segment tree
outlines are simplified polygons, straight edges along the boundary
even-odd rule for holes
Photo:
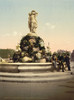
[[[15,51],[16,50],[10,49],[0,49],[0,57],[4,58],[8,58],[8,56],[9,54],[11,58],[12,57]]]

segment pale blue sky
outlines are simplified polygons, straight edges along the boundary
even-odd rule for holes
[[[37,34],[43,38],[46,46],[49,41],[50,45],[51,51],[55,51],[59,49],[65,49],[72,51],[74,48],[74,0],[0,0],[0,48],[13,48],[15,49],[18,42],[20,42],[20,39],[29,32],[28,25],[28,13],[32,10],[34,9],[35,10],[38,12],[37,21],[38,21],[38,25]]]

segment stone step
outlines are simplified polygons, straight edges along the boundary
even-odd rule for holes
[[[61,76],[70,75],[70,72],[55,72],[51,73],[53,72],[41,73],[32,73],[34,72],[30,73],[32,72],[28,73],[27,72],[25,73],[8,73],[0,72],[0,77],[25,77],[23,78],[30,77],[61,77],[59,76],[63,75]]]
[[[13,73],[15,74],[11,73],[0,73],[0,81],[13,82],[40,82],[53,81],[62,80],[66,79],[70,79],[72,77],[71,72],[63,72],[65,73],[61,72],[56,72],[52,73],[42,73],[44,74],[40,73],[39,74],[33,73],[19,73],[17,74]]]
[[[64,77],[59,77],[51,78],[47,77],[49,78],[14,78],[4,77],[0,77],[0,81],[3,82],[1,81],[12,82],[40,82],[53,81],[62,80],[66,79],[70,79],[72,77],[70,76],[66,77],[68,76],[62,76]]]

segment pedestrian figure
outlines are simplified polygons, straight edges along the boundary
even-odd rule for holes
[[[55,54],[52,56],[52,62],[54,69],[56,69],[57,63],[57,58]]]
[[[60,54],[58,57],[59,69],[60,70],[62,66],[62,72],[64,72],[64,57]]]
[[[68,71],[70,71],[70,59],[68,53],[65,58],[65,61],[68,68]]]

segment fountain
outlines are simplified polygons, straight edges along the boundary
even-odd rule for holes
[[[36,33],[37,23],[36,17],[38,13],[36,11],[32,10],[30,14],[29,12],[29,17],[28,24],[30,31],[30,33],[29,33],[21,39],[21,41],[19,45],[18,46],[18,50],[14,53],[13,57],[13,61],[16,62],[20,62],[24,63],[29,62],[34,62],[39,63],[44,62],[45,63],[46,62],[45,55],[46,57],[45,52],[45,48],[43,39],[39,37]]]
[[[62,77],[62,72],[60,76],[62,78],[57,77],[58,75],[59,77],[59,73],[51,73],[49,74],[50,71],[53,71],[52,63],[51,63],[48,61],[47,63],[46,56],[49,56],[49,45],[48,48],[48,53],[46,53],[46,50],[43,39],[39,36],[38,36],[36,32],[37,26],[37,22],[36,17],[38,13],[36,11],[32,10],[31,13],[29,13],[28,25],[30,30],[30,33],[29,33],[21,39],[20,44],[18,44],[17,48],[16,46],[16,51],[13,55],[13,62],[9,63],[7,61],[7,63],[3,61],[4,62],[0,63],[0,81],[16,82],[29,82],[33,81],[32,82],[51,81],[65,78],[66,79],[68,74],[70,73],[65,73],[65,77]],[[68,77],[69,78],[70,74]],[[56,76],[56,79],[55,77]]]
[[[37,26],[37,22],[36,17],[38,13],[36,11],[32,10],[29,14],[28,22],[28,26],[30,31],[27,35],[22,38],[19,45],[18,44],[16,52],[13,54],[13,63],[0,63],[0,72],[12,72],[14,73],[18,72],[16,73],[21,72],[31,72],[35,71],[33,72],[47,71],[51,69],[52,64],[48,62],[47,64],[46,59],[46,51],[43,39],[39,36],[38,36],[36,32]]]

